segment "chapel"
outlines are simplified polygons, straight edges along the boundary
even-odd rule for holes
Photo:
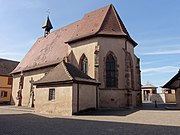
[[[25,106],[34,107],[36,112],[57,114],[64,115],[72,115],[88,109],[109,108],[132,108],[141,105],[141,88],[140,65],[140,59],[135,55],[134,50],[137,44],[131,37],[116,10],[112,4],[101,8],[84,15],[82,19],[56,30],[51,32],[52,26],[49,15],[42,27],[45,31],[43,36],[37,39],[37,40],[16,68],[12,72],[13,78],[12,103],[18,106]]]

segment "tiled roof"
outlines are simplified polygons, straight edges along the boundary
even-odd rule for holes
[[[44,77],[37,81],[33,83],[37,85],[39,84],[56,83],[61,83],[70,81],[74,82],[72,81],[87,82],[98,84],[98,82],[94,79],[93,79],[79,70],[78,68],[73,65],[69,63],[67,63],[63,61],[61,62],[57,65],[57,66],[47,73]]]
[[[119,36],[123,36],[127,38],[136,46],[137,44],[130,36],[125,27],[117,12],[112,4],[94,11],[89,13],[85,15],[78,25],[77,24],[76,30],[71,38],[67,41],[65,42],[69,43],[75,41],[80,40],[84,38],[96,35],[108,35]]]
[[[162,88],[175,88],[171,85],[176,81],[179,81],[179,88],[180,86],[180,70],[179,68],[179,72],[166,83]]]
[[[59,62],[63,60],[64,57],[68,55],[68,50],[70,50],[70,46],[68,46],[68,43],[74,42],[88,37],[102,35],[100,36],[106,35],[121,36],[126,38],[136,46],[137,44],[136,42],[132,40],[125,27],[122,21],[116,11],[112,4],[104,7],[84,15],[84,17],[80,20],[76,22],[61,28],[60,29],[50,33],[46,37],[42,37],[37,40],[33,46],[25,56],[17,67],[12,73],[15,73],[42,67],[54,64],[58,64]]]
[[[144,85],[142,85],[142,88],[157,88],[157,87],[149,83],[148,83]]]
[[[10,76],[10,74],[12,71],[12,70],[16,69],[15,68],[19,63],[20,62],[10,60],[2,59],[0,57],[0,75],[5,76]]]

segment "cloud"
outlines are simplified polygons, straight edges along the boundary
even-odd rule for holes
[[[22,54],[20,53],[8,52],[2,52],[4,53],[0,52],[0,57],[3,56],[22,56]]]
[[[162,62],[162,60],[160,61],[150,61],[142,62],[141,60],[141,65],[146,65],[153,64],[158,62]]]
[[[12,1],[6,0],[8,1],[4,0],[0,0],[0,6],[1,4],[0,13],[7,13],[8,11],[12,11],[11,12],[16,10],[29,9],[37,9],[41,7],[43,7],[41,6],[45,4],[41,1],[37,0],[10,0]]]
[[[150,68],[146,68],[141,70],[143,74],[144,73],[166,73],[177,72],[179,69],[179,67],[169,66],[164,66],[162,67]]]
[[[152,39],[148,39],[139,41],[139,44],[149,44],[156,43],[157,44],[158,43],[170,41],[177,40],[179,40],[180,38],[179,36],[175,37],[168,37],[162,38]]]
[[[23,53],[15,52],[8,51],[2,50],[0,50],[0,58],[10,59],[15,60],[21,60],[24,54]]]
[[[167,50],[165,51],[161,51],[151,52],[143,53],[140,55],[169,55],[176,54],[180,54],[180,50]]]
[[[166,62],[166,63],[170,61],[167,59],[161,59],[159,60],[150,61],[146,60],[147,61],[143,60],[141,61],[141,65],[145,66],[143,65],[149,65],[162,63]],[[177,61],[176,63],[178,64]]]
[[[21,6],[27,8],[38,8],[43,4],[41,3],[37,0],[25,0],[27,1],[21,0],[23,1],[18,3],[21,3]]]

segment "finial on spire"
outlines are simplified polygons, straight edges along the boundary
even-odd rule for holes
[[[50,11],[49,8],[46,12],[48,13],[47,17],[42,27],[45,31],[44,32],[44,37],[45,37],[49,34],[51,29],[53,29],[53,27],[49,18]]]
[[[50,15],[50,9],[49,9],[46,11],[48,16]]]

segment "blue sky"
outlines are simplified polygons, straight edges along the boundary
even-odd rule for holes
[[[0,20],[1,24],[0,41],[0,57],[15,60],[21,60],[36,40],[39,37],[43,35],[43,31],[41,28],[47,14],[46,11],[50,8],[50,18],[54,27],[54,30],[78,20],[82,18],[84,14],[107,5],[112,3],[115,7],[119,14],[132,38],[139,44],[135,49],[136,54],[141,60],[142,84],[144,84],[148,81],[157,86],[163,86],[173,75],[177,73],[180,67],[180,19],[180,7],[179,9],[180,1],[178,0],[153,0],[149,1],[141,0],[136,1],[134,0],[85,0],[87,1],[79,0],[10,0],[0,0]]]

